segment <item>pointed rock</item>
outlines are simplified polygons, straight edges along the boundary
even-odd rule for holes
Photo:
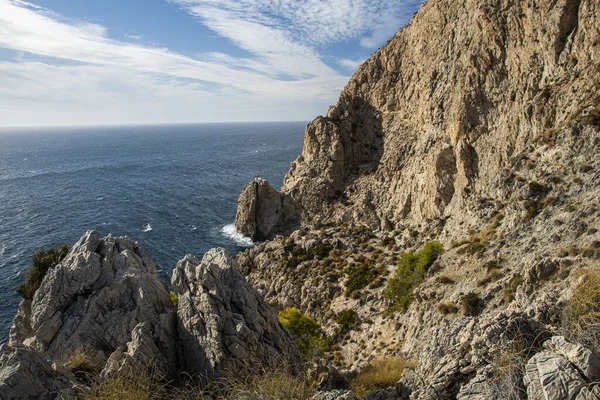
[[[206,253],[201,261],[191,256],[187,256],[178,263],[171,281],[179,296],[178,314],[179,324],[180,356],[184,370],[192,374],[199,373],[209,376],[220,376],[247,370],[257,371],[283,364],[287,366],[292,373],[299,373],[302,368],[302,361],[288,331],[281,325],[275,312],[245,279],[238,269],[238,265],[224,249],[212,249]]]

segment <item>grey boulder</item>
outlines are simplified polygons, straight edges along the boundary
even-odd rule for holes
[[[302,368],[302,361],[289,333],[280,323],[275,312],[245,279],[238,269],[238,265],[224,249],[212,249],[206,253],[201,261],[194,257],[188,256],[178,262],[172,276],[172,285],[179,294],[178,321],[180,356],[183,369],[192,374],[201,373],[210,376],[220,376],[234,373],[238,374],[248,369],[255,371],[283,364],[293,373],[299,373]]]

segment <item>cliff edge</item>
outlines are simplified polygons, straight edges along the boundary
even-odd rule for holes
[[[507,195],[503,180],[511,171],[520,155],[530,147],[539,147],[541,137],[551,140],[564,128],[568,130],[576,120],[600,113],[600,61],[599,4],[591,0],[563,0],[552,2],[500,2],[493,0],[469,0],[465,2],[430,0],[424,4],[408,25],[402,29],[358,69],[325,117],[318,117],[306,127],[302,154],[292,163],[280,193],[291,200],[293,217],[306,227],[319,227],[331,223],[347,223],[391,230],[399,223],[439,218],[448,218],[458,236],[468,231],[466,224],[479,224],[482,218],[477,208],[478,198],[506,199]],[[241,201],[237,214],[244,214],[247,203]],[[280,208],[264,207],[272,213],[279,213]],[[241,220],[237,228],[245,233]]]

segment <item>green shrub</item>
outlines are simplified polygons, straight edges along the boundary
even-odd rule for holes
[[[69,251],[69,248],[66,244],[52,249],[47,250],[41,249],[34,254],[32,258],[32,264],[26,271],[25,282],[18,287],[15,291],[25,299],[32,300],[35,293],[39,288],[43,280],[49,269],[53,268],[62,261]]]
[[[179,300],[177,294],[173,291],[169,291],[170,298],[173,304],[173,305],[177,307],[179,303]]]
[[[347,296],[358,290],[362,289],[371,283],[377,276],[376,271],[364,265],[359,265],[350,269],[348,273],[348,278],[346,284],[346,291],[345,293]]]
[[[439,303],[437,307],[441,314],[445,315],[452,314],[456,314],[459,310],[455,305],[449,302],[445,302],[443,303]]]
[[[461,301],[462,311],[465,316],[475,316],[480,313],[484,306],[483,302],[477,293],[471,292],[463,297]]]
[[[284,327],[286,327],[292,336],[297,347],[304,359],[307,360],[314,354],[320,351],[325,351],[327,347],[327,341],[320,325],[309,316],[303,313],[296,308],[291,307],[281,310],[278,314],[279,320]]]
[[[309,254],[311,258],[322,259],[328,256],[333,248],[331,245],[319,244],[309,249]]]
[[[319,244],[306,250],[292,242],[288,242],[284,247],[285,251],[280,262],[282,266],[289,268],[294,268],[304,261],[315,259],[320,260],[328,257],[333,248],[331,245]]]
[[[444,251],[443,245],[438,241],[431,241],[426,244],[422,250],[416,253],[408,252],[401,253],[402,259],[399,263],[394,277],[389,280],[383,295],[391,302],[390,311],[398,311],[405,312],[412,302],[413,298],[412,293],[414,288],[418,286],[424,278],[426,272],[436,260]]]
[[[342,310],[336,317],[336,322],[342,326],[342,332],[346,332],[352,329],[357,325],[359,320],[358,315],[355,311],[351,310]]]

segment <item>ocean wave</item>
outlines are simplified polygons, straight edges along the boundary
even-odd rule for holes
[[[152,227],[150,223],[146,224],[146,225],[142,231],[143,232],[149,232],[153,230]]]
[[[228,224],[221,229],[221,233],[225,236],[233,240],[237,244],[243,247],[252,247],[255,243],[249,238],[244,236],[237,231],[234,224]]]

